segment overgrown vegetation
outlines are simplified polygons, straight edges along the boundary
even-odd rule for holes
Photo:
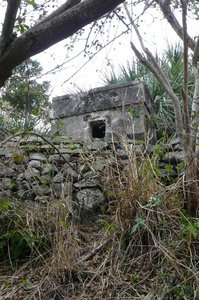
[[[48,81],[39,82],[39,77],[42,72],[42,67],[38,61],[29,59],[24,62],[18,66],[14,69],[13,74],[2,89],[2,95],[0,98],[0,129],[4,134],[8,134],[19,131],[26,131],[38,128],[38,126],[43,127],[49,122],[50,105],[48,93],[49,85]]]
[[[166,131],[172,135],[175,131],[175,119],[173,103],[165,91],[160,83],[146,66],[145,66],[137,59],[131,60],[133,62],[128,61],[126,65],[127,66],[121,65],[118,73],[115,71],[114,66],[111,66],[111,71],[103,74],[103,79],[105,84],[112,84],[129,81],[140,80],[144,82],[154,102],[155,108],[155,114],[152,116],[160,132],[167,130]],[[169,45],[167,50],[161,55],[156,54],[156,60],[159,64],[161,68],[167,76],[171,83],[173,89],[180,99],[182,98],[182,85],[184,73],[183,66],[183,48],[178,44],[176,45]],[[189,94],[189,104],[191,110],[191,102],[193,97],[194,85],[194,77],[191,69],[192,67],[190,63],[189,68],[189,76],[188,80]]]
[[[176,182],[166,186],[159,180],[157,168],[157,150],[154,157],[143,156],[137,155],[133,148],[126,145],[126,150],[128,154],[128,163],[124,165],[116,155],[111,167],[108,167],[103,179],[106,190],[107,204],[101,208],[102,214],[92,218],[88,215],[82,222],[73,215],[67,205],[67,199],[56,199],[52,202],[44,205],[37,203],[20,203],[10,199],[1,199],[0,203],[1,217],[1,234],[0,244],[1,272],[0,280],[1,284],[0,296],[4,299],[43,299],[183,299],[197,300],[199,296],[199,280],[198,264],[199,242],[199,219],[189,218],[184,210],[183,197],[183,181],[180,177]],[[96,159],[93,153],[83,156],[86,167],[92,167],[92,161]],[[107,158],[103,155],[105,164]]]

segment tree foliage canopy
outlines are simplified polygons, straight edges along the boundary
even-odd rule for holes
[[[11,131],[24,130],[29,130],[35,128],[39,122],[43,122],[48,121],[49,110],[50,104],[48,100],[48,96],[49,82],[45,81],[40,83],[36,78],[42,73],[42,68],[39,62],[34,60],[29,59],[18,66],[14,69],[13,74],[6,83],[2,91],[2,95],[0,104],[1,112],[2,129]]]

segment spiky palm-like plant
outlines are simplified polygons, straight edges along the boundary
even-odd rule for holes
[[[103,79],[106,84],[111,84],[128,81],[139,80],[144,81],[154,102],[155,109],[155,113],[154,118],[157,124],[160,131],[166,130],[168,132],[174,132],[175,128],[175,119],[174,114],[173,105],[171,100],[165,92],[161,85],[150,71],[150,70],[140,63],[138,60],[135,59],[131,62],[127,62],[126,66],[122,65],[120,68],[119,74],[116,73],[114,68],[115,67],[111,66],[111,71],[104,74]],[[180,99],[182,96],[182,88],[181,88],[183,80],[183,51],[179,44],[173,46],[168,46],[168,49],[160,56],[156,54],[156,59],[160,65],[162,70],[164,71],[169,79],[174,90]],[[189,90],[190,100],[193,93],[194,84],[194,80],[193,75],[191,72],[191,68],[190,66],[189,79]],[[191,99],[190,102],[191,105]]]

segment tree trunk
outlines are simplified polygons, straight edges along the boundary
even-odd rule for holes
[[[182,94],[183,102],[184,128],[183,145],[183,149],[185,156],[185,175],[186,183],[187,211],[191,217],[197,217],[198,212],[199,196],[199,189],[197,177],[197,163],[195,155],[193,151],[191,135],[191,120],[189,110],[188,97],[189,99],[188,88],[188,45],[187,22],[187,0],[181,0],[182,10],[182,35],[184,50],[183,55],[184,71],[183,90]]]

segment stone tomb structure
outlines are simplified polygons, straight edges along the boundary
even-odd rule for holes
[[[93,89],[87,92],[76,94],[68,94],[63,96],[57,97],[53,99],[53,115],[52,120],[56,121],[60,120],[63,122],[53,122],[53,130],[73,140],[78,140],[88,144],[100,140],[107,142],[109,142],[113,139],[121,140],[125,138],[132,139],[142,139],[147,136],[154,139],[155,137],[155,129],[151,120],[152,106],[152,102],[150,97],[143,82],[126,82]],[[63,124],[58,128],[56,124]]]

